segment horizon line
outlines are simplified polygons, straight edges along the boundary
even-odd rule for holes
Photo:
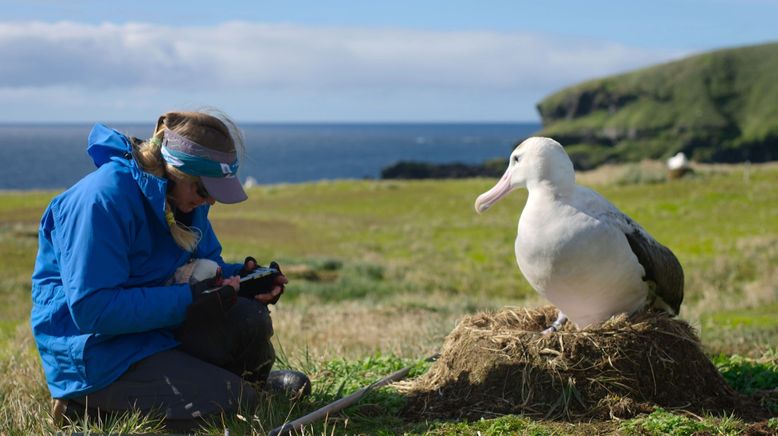
[[[262,121],[234,120],[237,125],[245,124],[284,125],[390,125],[427,124],[538,124],[542,125],[541,120],[483,120],[417,121],[408,120],[388,121],[363,121],[365,120],[341,121]],[[18,121],[4,121],[0,120],[0,126],[21,125],[71,125],[96,123],[125,124],[154,124],[153,120],[149,121],[129,120],[96,120],[72,120],[60,121],[56,120],[48,121],[45,120],[41,121],[26,120]]]

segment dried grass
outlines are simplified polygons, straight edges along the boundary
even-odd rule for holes
[[[460,301],[444,304],[441,296],[425,296],[417,306],[399,296],[379,305],[358,301],[341,301],[336,303],[282,302],[272,310],[275,334],[274,340],[278,349],[283,348],[293,361],[306,358],[319,361],[337,358],[360,358],[377,352],[410,358],[429,354],[437,349],[445,336],[467,310]]]
[[[538,334],[555,319],[557,312],[551,305],[536,309],[510,308],[494,313],[482,313],[465,318],[447,337],[439,359],[424,376],[396,385],[409,399],[405,413],[411,418],[477,418],[511,414],[576,421],[596,419],[629,418],[658,406],[670,409],[681,409],[694,413],[735,414],[745,419],[757,419],[767,413],[750,400],[735,392],[726,382],[703,352],[696,334],[688,324],[662,314],[650,313],[614,317],[601,326],[578,331],[569,323],[559,332],[544,336]]]

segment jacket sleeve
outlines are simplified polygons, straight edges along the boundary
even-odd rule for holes
[[[191,303],[191,291],[188,285],[177,285],[161,287],[123,287],[130,275],[130,263],[129,259],[135,226],[139,225],[133,207],[128,205],[135,199],[113,199],[109,197],[96,195],[78,199],[75,204],[68,205],[67,210],[76,210],[78,213],[55,213],[56,227],[55,237],[60,250],[60,270],[67,301],[72,317],[79,330],[85,333],[116,334],[139,332],[177,325],[184,321],[187,306]]]

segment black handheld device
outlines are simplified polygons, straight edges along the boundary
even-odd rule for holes
[[[273,284],[276,278],[280,273],[279,269],[264,267],[259,267],[240,279],[240,289],[238,293],[239,296],[247,298],[252,298],[256,295],[271,292],[273,288]]]

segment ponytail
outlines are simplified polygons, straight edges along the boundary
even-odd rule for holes
[[[187,181],[195,178],[165,164],[161,154],[162,134],[162,130],[159,130],[152,138],[147,141],[140,144],[134,153],[137,161],[143,170],[157,177],[168,179],[168,184]],[[165,202],[165,217],[169,227],[172,236],[177,245],[189,252],[193,252],[197,246],[201,237],[201,233],[198,228],[188,226],[176,220],[174,215],[172,206],[168,198]]]

